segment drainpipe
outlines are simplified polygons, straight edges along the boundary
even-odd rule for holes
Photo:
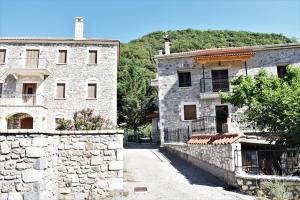
[[[204,83],[203,81],[203,87],[205,93],[205,75],[204,68],[204,64],[202,64],[202,68],[203,78]],[[200,87],[201,87],[201,86],[200,85]]]

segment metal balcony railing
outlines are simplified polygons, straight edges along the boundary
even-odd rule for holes
[[[43,95],[35,94],[21,94],[14,93],[10,94],[2,94],[0,97],[0,105],[8,105],[12,106],[25,105],[35,105],[44,106],[45,104],[45,98]]]
[[[221,78],[217,79],[213,78],[201,78],[200,81],[200,91],[201,93],[212,92],[217,92],[222,91],[227,92],[225,91],[230,91],[230,80],[235,77],[230,77],[226,78]]]
[[[204,132],[209,133],[213,132],[216,133],[216,117],[214,116],[203,116],[199,118],[198,119],[193,121],[191,125],[192,131],[193,132]]]

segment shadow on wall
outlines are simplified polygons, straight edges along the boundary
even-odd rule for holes
[[[197,185],[203,185],[217,187],[221,187],[225,186],[225,183],[221,181],[207,172],[203,170],[202,170],[197,167],[186,161],[185,161],[177,156],[170,153],[163,149],[160,149],[160,153],[161,153],[169,160],[171,165],[178,170],[179,173],[186,177],[186,178],[189,182],[189,183]]]

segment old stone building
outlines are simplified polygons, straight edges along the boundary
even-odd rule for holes
[[[164,129],[185,127],[189,126],[191,121],[200,118],[205,118],[206,129],[215,132],[221,132],[229,117],[233,119],[238,109],[229,104],[221,102],[218,91],[230,91],[230,80],[235,77],[241,75],[254,75],[262,68],[266,69],[269,73],[282,77],[286,71],[287,65],[291,64],[300,67],[300,44],[287,44],[258,46],[235,48],[224,48],[203,50],[187,52],[169,54],[169,40],[166,43],[166,54],[157,56],[158,63],[157,70],[158,78],[151,82],[158,87],[159,95],[160,140],[164,143]]]
[[[119,54],[119,40],[89,39],[83,37],[83,17],[77,17],[75,25],[75,34],[74,38],[0,38],[0,131],[5,131],[11,129],[55,130],[56,120],[62,118],[67,119],[71,119],[74,112],[86,108],[94,109],[96,113],[116,124],[117,118],[117,70]]]

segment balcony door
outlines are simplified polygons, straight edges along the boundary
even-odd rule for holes
[[[26,50],[26,67],[29,68],[38,68],[39,60],[39,50]]]
[[[36,91],[37,85],[34,83],[27,83],[23,84],[23,102],[27,104],[34,105],[35,105],[36,101]]]
[[[225,70],[213,70],[211,71],[212,75],[212,82],[213,92],[225,91],[229,91],[229,82],[228,71],[227,69]]]
[[[221,133],[223,132],[222,129],[222,125],[225,123],[227,123],[228,113],[228,106],[226,105],[222,105],[214,107],[216,108],[216,127],[217,133]]]

